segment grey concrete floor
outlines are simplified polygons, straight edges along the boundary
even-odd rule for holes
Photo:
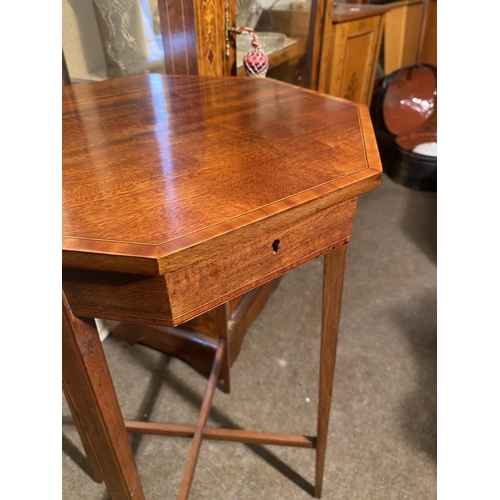
[[[436,497],[436,193],[415,192],[398,185],[385,176],[379,188],[360,197],[348,253],[323,492],[323,500],[431,499]],[[248,333],[239,357],[232,369],[232,393],[228,396],[217,389],[208,425],[315,435],[320,337],[322,262],[320,257],[287,274]],[[189,499],[267,499],[310,499],[314,472],[314,450],[204,441]],[[206,381],[185,363],[140,345],[131,346],[109,337],[103,344],[125,418],[195,424]],[[190,439],[134,435],[130,437],[147,499],[176,499],[190,443]],[[104,485],[94,483],[88,475],[89,469],[68,408],[63,397],[63,452],[62,457],[63,499],[109,499]]]

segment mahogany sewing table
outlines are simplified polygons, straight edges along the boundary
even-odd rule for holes
[[[103,478],[113,499],[144,499],[144,493],[126,432],[140,432],[193,438],[178,499],[187,499],[202,439],[210,439],[316,448],[315,496],[321,496],[346,251],[350,237],[357,196],[378,186],[382,171],[368,108],[269,79],[146,75],[63,87],[63,270],[63,387],[95,476]],[[221,334],[197,425],[123,421],[94,318],[99,318],[155,325],[175,326],[224,303],[324,253],[323,302],[317,435],[312,439],[305,436],[207,427],[206,423],[218,376],[229,367],[226,340]]]

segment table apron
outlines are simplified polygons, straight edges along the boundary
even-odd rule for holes
[[[200,252],[196,247],[187,250],[186,264],[159,276],[150,276],[80,269],[63,268],[63,288],[73,313],[78,316],[173,326],[187,321],[284,273],[349,241],[351,233],[357,198],[353,198],[301,218],[292,210],[216,238]]]

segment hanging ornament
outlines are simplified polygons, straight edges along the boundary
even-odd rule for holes
[[[257,36],[256,32],[252,29],[246,27],[242,27],[237,30],[240,33],[247,33],[252,34],[252,49],[250,49],[244,57],[243,61],[244,69],[248,76],[259,77],[264,78],[269,68],[269,58],[262,49]]]

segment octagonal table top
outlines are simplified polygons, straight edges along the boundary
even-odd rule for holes
[[[157,260],[215,236],[255,222],[323,196],[330,196],[336,204],[378,186],[382,169],[367,107],[269,79],[222,77],[167,76],[155,74],[130,77],[63,87],[63,265],[78,267],[106,268],[110,257],[117,256],[142,262],[140,273],[158,274]]]

